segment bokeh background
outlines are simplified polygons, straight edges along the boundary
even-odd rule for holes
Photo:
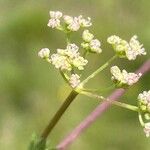
[[[58,31],[53,30],[47,27],[47,23],[49,18],[49,10],[59,10],[69,15],[77,16],[81,14],[92,18],[93,25],[90,29],[100,41],[101,39],[103,52],[101,55],[95,55],[93,54],[88,57],[89,61],[89,65],[83,74],[83,78],[85,77],[110,58],[114,53],[110,45],[107,44],[106,40],[109,35],[115,34],[127,40],[136,33],[139,37],[139,39],[143,44],[149,55],[140,57],[135,61],[129,61],[120,59],[112,63],[130,71],[136,70],[145,60],[149,59],[150,53],[149,51],[150,47],[150,1],[146,0],[58,0],[0,0],[0,150],[26,150],[31,138],[32,133],[40,134],[45,126],[71,90],[64,82],[56,69],[49,64],[38,58],[37,53],[42,47],[47,47],[54,51],[58,48],[65,48],[65,35]],[[146,138],[140,125],[136,113],[113,106],[77,139],[70,148],[70,150],[97,150],[101,149],[110,150],[149,150],[150,144],[150,139]],[[78,96],[67,111],[54,130],[49,138],[49,146],[54,146],[67,134],[88,114],[99,104],[99,102],[83,96]],[[134,86],[130,88],[126,94],[122,97],[122,101],[137,105],[136,97],[141,91],[150,89],[150,74],[147,74]],[[110,78],[109,67],[88,84],[89,87],[95,87],[99,88],[106,87],[112,84]],[[80,43],[82,31],[74,34],[72,38],[76,43]],[[108,95],[112,91],[108,91],[103,94]]]

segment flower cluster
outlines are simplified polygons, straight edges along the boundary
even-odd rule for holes
[[[150,120],[150,89],[149,91],[145,91],[139,94],[138,97],[138,104],[141,115],[144,115],[144,119],[149,120]],[[146,137],[149,137],[150,135],[150,122],[146,122],[148,123],[144,123],[144,131],[146,135]]]
[[[112,45],[117,54],[120,58],[127,58],[129,60],[135,60],[138,55],[146,55],[145,49],[144,49],[142,44],[139,44],[141,43],[137,40],[137,36],[135,35],[131,38],[129,42],[126,41],[121,39],[121,38],[115,35],[108,37],[107,42]]]
[[[51,51],[47,48],[45,48],[41,49],[38,53],[38,56],[44,59],[45,59],[49,58],[50,52]]]
[[[132,85],[138,81],[142,74],[141,73],[137,74],[133,73],[129,73],[125,70],[122,70],[122,71],[116,66],[115,66],[111,67],[111,69],[112,79],[115,84],[117,87],[121,87],[125,88],[131,85]]]
[[[81,46],[86,50],[90,52],[97,53],[101,53],[102,51],[101,47],[100,49],[101,44],[99,40],[97,39],[93,39],[94,37],[95,36],[88,31],[90,30],[84,30],[82,36],[82,37],[84,41],[85,42],[81,43]]]
[[[72,74],[69,80],[69,82],[72,88],[76,88],[80,83],[80,76],[76,74]]]
[[[83,16],[81,15],[77,17],[67,16],[69,15],[63,15],[62,12],[56,11],[50,11],[50,19],[48,23],[48,26],[52,28],[55,28],[63,30],[69,32],[73,31],[77,31],[81,28],[79,27],[88,27],[92,25],[91,20],[92,19],[88,17],[87,19],[83,18]],[[59,24],[61,23],[61,20],[59,19],[63,18],[62,23],[63,24]]]
[[[57,53],[56,54],[52,54],[51,57],[51,61],[53,65],[57,68],[62,70],[66,70],[71,71],[73,66],[74,67],[75,67],[79,69],[79,70],[83,70],[85,65],[89,62],[88,61],[82,57],[80,55],[78,46],[77,46],[74,44],[68,44],[66,49],[57,49]]]
[[[148,137],[150,136],[150,122],[146,123],[145,123],[144,127],[144,131],[147,138]]]
[[[144,92],[139,94],[138,99],[139,107],[141,111],[146,113],[150,113],[150,90],[148,91],[144,91]]]
[[[85,65],[89,62],[88,61],[82,57],[80,55],[78,46],[74,44],[68,44],[66,48],[67,49],[57,49],[57,53],[52,54],[50,58],[50,59],[49,63],[50,62],[58,69],[62,70],[66,70],[71,71],[73,68],[74,67],[78,68],[79,70],[83,70]],[[39,53],[39,54],[43,54],[43,51],[46,49],[42,49]],[[41,55],[41,56],[39,57],[44,58],[48,56],[46,52],[46,56]]]
[[[50,16],[50,19],[47,25],[52,28],[56,28],[60,27],[60,18],[62,17],[62,13],[59,11],[51,11],[49,12]]]

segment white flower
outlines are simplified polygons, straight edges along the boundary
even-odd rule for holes
[[[95,36],[88,31],[90,30],[84,30],[82,36],[83,40],[86,42],[90,42],[94,37]]]
[[[126,69],[125,71],[124,69],[122,72],[123,77],[125,80],[125,81],[128,85],[132,85],[138,81],[142,74],[141,73],[137,74],[133,73],[127,73]]]
[[[78,53],[79,48],[76,44],[72,43],[74,44],[68,44],[66,49],[66,53],[70,58],[74,58],[79,56],[79,51]]]
[[[141,76],[141,73],[137,74],[133,73],[129,73],[125,70],[122,70],[122,73],[121,71],[117,66],[113,66],[112,68],[111,66],[111,73],[113,76],[112,75],[112,80],[115,82],[118,87],[124,87],[132,85],[138,81]]]
[[[89,17],[86,19],[83,18],[81,14],[78,18],[80,26],[83,27],[88,27],[92,25],[91,20],[91,18]]]
[[[129,60],[135,60],[138,55],[146,55],[145,49],[144,49],[142,44],[139,44],[141,43],[137,40],[137,36],[136,35],[132,37],[129,43],[130,48],[126,51],[126,55]]]
[[[47,48],[45,48],[41,49],[38,53],[38,56],[42,58],[49,58],[50,52],[51,51]]]
[[[63,56],[59,54],[55,54],[51,55],[51,61],[54,66],[58,69],[71,71],[72,68],[69,62],[68,61],[67,57]]]
[[[60,19],[62,16],[62,12],[58,11],[50,11],[49,13],[51,18],[58,19]]]
[[[121,39],[121,38],[115,35],[112,36],[108,37],[107,42],[111,44],[112,44],[113,47],[116,52],[120,58],[127,58],[129,60],[135,60],[138,55],[146,55],[145,49],[144,49],[142,44],[139,44],[141,43],[137,40],[137,36],[133,36],[128,43],[127,41]]]
[[[77,17],[74,17],[72,23],[71,21],[67,28],[71,31],[78,31],[80,29],[80,25]]]
[[[144,91],[144,92],[139,94],[138,99],[140,100],[144,100],[145,102],[149,102],[150,104],[150,90],[148,91]]]
[[[64,16],[64,20],[67,25],[68,23],[67,29],[69,29],[71,31],[77,31],[81,28],[79,27],[88,27],[92,25],[91,20],[92,19],[88,17],[87,19],[84,19],[81,15],[78,17]]]
[[[76,44],[72,43],[71,43],[67,45],[66,49],[57,49],[57,53],[52,55],[51,57],[51,61],[54,66],[58,69],[71,71],[73,66],[74,67],[75,67],[79,69],[79,70],[83,70],[85,65],[89,62],[88,61],[82,57],[81,58],[79,51],[78,53],[79,48]]]
[[[76,74],[72,74],[70,78],[69,82],[72,88],[76,88],[80,83],[80,76]]]
[[[101,47],[100,49],[101,44],[99,40],[97,39],[93,39],[95,40],[91,40],[90,43],[90,48],[92,52],[101,53],[102,51]]]
[[[73,17],[66,15],[64,15],[63,18],[65,23],[67,24],[71,24],[73,21]]]
[[[89,62],[88,61],[82,57],[80,56],[77,57],[72,60],[72,64],[80,70],[83,70],[85,65]]]
[[[113,35],[109,37],[108,36],[107,42],[110,44],[119,44],[121,40],[120,37],[116,36],[117,35]]]
[[[79,48],[76,44],[72,43],[73,44],[68,44],[66,49],[65,50],[63,49],[57,49],[57,53],[64,56],[68,56],[71,60],[72,59],[79,56],[79,51],[78,53]]]
[[[139,106],[141,110],[142,111],[148,113],[150,113],[150,90],[148,91],[144,91],[144,92],[139,94],[138,96]]]
[[[60,18],[62,17],[62,13],[58,11],[51,11],[49,12],[50,14],[51,19],[49,21],[47,25],[52,28],[56,28],[60,26]]]
[[[146,135],[146,137],[149,137],[150,135],[150,122],[146,123],[145,123],[144,127],[144,131]]]
[[[117,66],[115,66],[111,67],[111,71],[110,69],[112,76],[113,74],[112,79],[113,80],[123,81],[123,77],[121,71]]]
[[[52,28],[56,28],[60,26],[60,20],[58,19],[53,18],[51,19],[50,19],[47,25]]]

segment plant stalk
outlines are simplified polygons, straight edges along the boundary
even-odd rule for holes
[[[71,92],[64,102],[58,110],[52,119],[51,119],[49,123],[42,133],[41,136],[42,139],[47,139],[48,136],[51,132],[62,116],[65,112],[66,110],[74,99],[75,99],[78,94],[76,91],[72,90]]]
[[[83,94],[92,98],[95,98],[100,99],[104,101],[107,101],[113,104],[114,105],[127,109],[138,112],[139,111],[138,107],[137,107],[133,105],[128,104],[116,101],[113,101],[109,99],[99,95],[88,92],[81,92],[81,94]]]
[[[112,61],[117,58],[117,55],[114,55],[114,56],[110,58],[107,62],[100,67],[90,75],[83,81],[82,82],[81,84],[82,86],[86,84],[89,80],[93,78],[99,73],[104,70],[107,66],[109,66]]]

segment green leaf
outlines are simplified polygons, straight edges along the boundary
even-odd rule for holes
[[[28,150],[46,150],[46,140],[42,138],[39,138],[35,133],[32,137],[32,139],[29,146]]]

